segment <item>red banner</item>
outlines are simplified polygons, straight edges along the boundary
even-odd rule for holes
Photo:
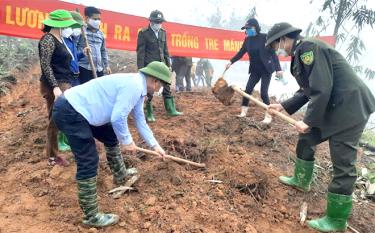
[[[168,22],[164,22],[163,27],[167,32],[167,41],[170,54],[176,56],[202,57],[206,58],[223,59],[230,59],[241,47],[245,36],[243,32],[225,30],[200,27]],[[84,6],[64,2],[55,0],[1,0],[0,5],[0,34],[11,36],[35,39],[39,39],[42,34],[41,30],[43,20],[48,17],[48,13],[56,9],[76,10],[78,8],[83,13]],[[149,22],[147,18],[103,10],[101,12],[102,21],[101,28],[105,35],[108,48],[132,51],[136,50],[137,37],[138,31],[142,28],[147,26]],[[323,37],[321,38],[332,44],[334,43],[334,37]]]

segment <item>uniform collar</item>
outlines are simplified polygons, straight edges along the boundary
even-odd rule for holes
[[[294,40],[294,41],[292,49],[292,56],[295,56],[295,54],[297,47],[301,44],[303,37],[301,36],[297,38]]]
[[[159,33],[161,29],[160,29],[157,31],[156,31],[150,27],[151,30],[156,34],[158,34]]]
[[[159,37],[159,33],[161,30],[160,28],[158,31],[154,31],[149,24],[149,28],[154,34],[157,38]]]

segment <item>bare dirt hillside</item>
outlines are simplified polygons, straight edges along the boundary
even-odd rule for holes
[[[294,151],[297,135],[292,127],[277,118],[270,128],[264,129],[257,124],[263,118],[263,111],[252,105],[249,117],[242,119],[237,118],[240,100],[237,95],[235,104],[228,107],[221,105],[207,89],[189,93],[176,94],[177,107],[184,112],[183,116],[174,118],[166,117],[161,97],[155,97],[154,106],[156,113],[157,122],[150,125],[160,143],[170,154],[208,164],[206,169],[197,169],[187,165],[161,161],[156,158],[139,153],[135,156],[126,155],[125,159],[140,170],[141,176],[135,186],[137,190],[126,194],[121,198],[115,200],[106,193],[113,187],[111,174],[106,164],[102,146],[98,143],[100,156],[98,191],[101,210],[114,212],[120,215],[120,224],[102,229],[87,229],[80,224],[81,214],[76,196],[75,171],[74,161],[69,168],[48,167],[44,150],[47,119],[46,107],[39,91],[39,72],[37,67],[16,74],[19,81],[8,95],[1,97],[0,134],[0,233],[17,232],[44,233],[59,232],[188,232],[195,233],[199,232],[288,233],[315,232],[299,224],[299,207],[305,200],[308,204],[308,219],[323,215],[325,208],[325,194],[329,176],[329,155],[325,145],[320,146],[317,153],[318,161],[317,178],[311,193],[305,194],[280,184],[276,179],[279,175],[292,173]],[[350,225],[363,233],[375,232],[375,208],[373,203],[355,203],[353,215],[350,220]],[[72,158],[71,153],[63,153],[65,157]],[[213,183],[208,180],[219,180],[223,183]],[[361,154],[358,162],[364,161]],[[143,142],[136,137],[139,145]]]

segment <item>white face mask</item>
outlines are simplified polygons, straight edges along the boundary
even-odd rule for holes
[[[69,38],[73,33],[73,29],[69,27],[70,28],[66,28],[60,29],[61,36],[65,38]]]
[[[99,29],[100,28],[101,20],[97,20],[89,18],[88,23],[90,26],[96,29]]]
[[[72,35],[75,37],[77,37],[81,35],[81,28],[74,28],[73,31]]]
[[[287,57],[289,56],[285,49],[285,42],[284,40],[284,45],[282,49],[281,46],[281,39],[279,43],[279,48],[277,49],[276,54],[279,56]]]
[[[161,29],[162,25],[161,23],[156,23],[152,22],[151,21],[150,26],[152,29],[152,30],[157,31],[159,31]]]

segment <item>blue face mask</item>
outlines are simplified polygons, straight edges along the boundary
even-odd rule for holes
[[[256,36],[256,34],[257,34],[255,29],[253,28],[247,28],[246,31],[245,30],[247,36]]]

